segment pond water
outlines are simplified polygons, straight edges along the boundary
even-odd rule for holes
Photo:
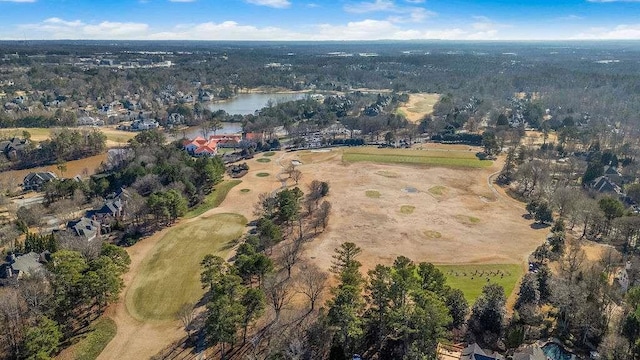
[[[555,343],[550,342],[543,346],[542,349],[544,353],[549,359],[554,360],[572,360],[572,354],[568,352],[561,346]]]
[[[252,93],[248,94],[239,94],[233,98],[228,100],[209,104],[208,109],[214,112],[219,110],[223,110],[232,115],[238,114],[243,115],[254,114],[256,110],[259,110],[267,106],[269,102],[278,103],[303,99],[307,96],[307,94],[301,93]]]

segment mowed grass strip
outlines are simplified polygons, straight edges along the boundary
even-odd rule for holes
[[[210,194],[206,196],[205,200],[200,204],[186,213],[186,218],[192,218],[198,216],[211,209],[219,206],[224,200],[231,189],[236,186],[242,182],[241,180],[226,180],[216,185],[213,190]]]
[[[461,151],[432,151],[424,150],[392,149],[363,148],[359,149],[349,149],[344,151],[343,156],[343,161],[348,162],[363,162],[424,165],[435,166],[480,168],[492,166],[492,161],[486,160],[479,160],[473,153]]]
[[[116,334],[117,330],[116,324],[111,318],[103,317],[95,322],[90,326],[90,330],[87,335],[71,347],[71,352],[69,357],[78,360],[93,360],[97,358],[106,346],[113,338]]]
[[[162,237],[148,256],[144,259],[139,271],[126,295],[126,305],[129,312],[133,317],[141,321],[160,321],[175,320],[181,305],[185,303],[196,303],[204,294],[200,281],[200,263],[206,254],[213,254],[225,257],[230,249],[229,243],[241,236],[245,228],[247,221],[246,217],[236,214],[224,213],[201,218],[195,221],[185,223],[172,228]]]
[[[469,304],[472,305],[477,298],[481,293],[484,286],[490,283],[500,284],[504,287],[507,299],[514,290],[517,283],[523,275],[523,269],[521,265],[517,264],[468,264],[466,265],[436,265],[445,274],[447,283],[450,287],[462,290]]]

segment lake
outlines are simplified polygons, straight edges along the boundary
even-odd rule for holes
[[[213,112],[220,110],[223,110],[232,115],[238,114],[245,115],[254,114],[256,110],[259,110],[267,106],[269,102],[279,103],[303,99],[309,94],[299,93],[252,93],[248,94],[240,94],[229,100],[209,104],[207,108]]]

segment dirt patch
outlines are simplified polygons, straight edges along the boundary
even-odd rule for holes
[[[398,107],[397,113],[405,117],[408,121],[416,123],[420,121],[425,117],[433,113],[433,108],[440,98],[440,94],[430,93],[409,94],[409,101],[402,106]]]

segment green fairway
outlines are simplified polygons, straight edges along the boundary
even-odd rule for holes
[[[202,214],[208,210],[219,206],[226,197],[228,193],[232,188],[236,186],[242,182],[241,180],[227,180],[220,183],[215,186],[213,191],[207,196],[203,202],[194,208],[187,212],[185,218],[192,218]]]
[[[255,161],[262,163],[267,163],[271,161],[269,158],[259,158]]]
[[[95,360],[101,352],[116,334],[117,330],[115,322],[109,318],[103,317],[90,326],[90,330],[85,337],[75,344],[72,347],[73,358],[79,360]]]
[[[265,172],[259,172],[261,173],[257,173],[256,176],[259,177],[266,177],[270,176],[270,174]]]
[[[347,149],[344,151],[342,159],[346,162],[364,162],[423,165],[453,167],[464,167],[477,168],[488,167],[492,165],[492,161],[484,160],[479,160],[473,152],[450,150],[452,151],[436,150],[421,150],[399,149],[382,149],[361,147],[363,148]]]
[[[486,284],[493,283],[504,286],[506,296],[509,297],[514,290],[516,284],[523,275],[523,269],[521,265],[515,264],[482,264],[480,265],[471,264],[467,265],[436,265],[445,275],[447,279],[447,285],[463,291],[466,299],[471,306],[475,300],[481,293],[483,288]]]
[[[171,229],[162,237],[151,252],[143,261],[129,291],[126,296],[126,306],[131,315],[142,321],[155,320],[174,320],[181,304],[197,302],[202,296],[203,292],[200,281],[200,263],[206,254],[215,254],[225,257],[229,249],[229,243],[241,236],[248,220],[241,215],[225,213],[202,218],[182,224]]]
[[[274,151],[271,151],[263,153],[263,156],[268,157],[274,156],[276,153]]]

